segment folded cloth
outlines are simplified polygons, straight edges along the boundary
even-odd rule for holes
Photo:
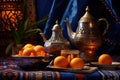
[[[92,73],[86,74],[85,79],[86,80],[102,80],[100,73],[97,71]]]
[[[67,72],[60,72],[60,76],[61,74],[60,79],[61,80],[84,80],[85,74],[70,73],[69,72],[65,73]]]
[[[88,73],[85,77],[85,80],[120,80],[120,70],[97,70],[99,71],[89,74]]]
[[[0,70],[0,80],[56,80],[60,79],[60,73],[58,72],[53,71],[55,72],[52,71],[26,71],[16,70],[9,68],[4,69]]]
[[[0,72],[0,80],[84,80],[84,78],[83,74],[78,74],[66,72],[62,72],[52,71],[26,71],[16,70],[9,68],[3,68],[5,69],[1,69]]]
[[[102,78],[102,80],[120,80],[120,70],[113,71],[112,69],[112,71],[108,70],[102,70],[98,71]]]

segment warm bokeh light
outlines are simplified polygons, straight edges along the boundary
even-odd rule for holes
[[[3,20],[5,26],[4,27],[9,30],[10,30],[11,27],[9,21],[7,20],[11,20],[12,24],[12,27],[17,28],[16,25],[17,21],[16,16],[19,16],[17,17],[22,18],[22,14],[21,11],[2,11],[2,15],[0,16],[2,16],[2,20]]]
[[[0,19],[1,23],[0,21],[1,29],[2,30],[6,30],[4,29],[10,30],[12,28],[17,28],[16,25],[17,21],[18,22],[16,18],[17,15],[19,18],[22,18],[22,11],[23,3],[22,5],[23,1],[24,0],[0,0]]]

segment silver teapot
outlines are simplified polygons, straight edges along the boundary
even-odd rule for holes
[[[70,40],[76,47],[77,48],[83,52],[79,55],[86,61],[93,61],[97,60],[97,54],[94,52],[101,46],[102,42],[102,37],[107,31],[109,26],[108,21],[104,18],[99,19],[98,21],[96,20],[95,19],[89,12],[89,8],[87,6],[86,11],[86,13],[81,17],[78,23],[78,26],[76,32],[73,32],[71,28],[71,26],[68,20],[65,20],[66,26],[67,24],[67,29],[68,35],[70,39]],[[106,27],[104,31],[103,32],[103,33],[100,32],[99,25],[100,21],[105,21],[106,25]]]
[[[44,43],[45,41],[44,45],[46,52],[47,52],[55,57],[61,55],[61,50],[66,50],[70,49],[70,45],[69,41],[66,41],[68,40],[64,38],[62,34],[62,29],[60,25],[59,26],[58,21],[55,22],[57,23],[53,26],[52,30],[52,34],[50,38],[51,39],[46,40],[45,35],[42,33],[39,34],[43,37]]]

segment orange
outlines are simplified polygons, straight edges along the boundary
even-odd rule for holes
[[[44,51],[40,51],[42,52],[36,52],[37,54],[37,56],[46,56],[47,53]]]
[[[70,62],[74,57],[74,55],[73,54],[69,54],[67,57],[69,64]]]
[[[31,48],[35,46],[31,44],[27,44],[22,48],[26,49],[27,48]]]
[[[23,51],[21,50],[20,49],[18,55],[21,56],[23,55]]]
[[[84,66],[84,62],[82,58],[81,58],[75,57],[77,58],[73,58],[70,63],[70,67],[73,68],[83,68]]]
[[[32,52],[31,52],[29,56],[33,57],[37,55],[36,54]]]
[[[44,47],[41,45],[36,45],[34,48],[35,51],[38,52],[45,51]]]
[[[99,56],[98,61],[99,64],[112,64],[112,57],[108,54],[103,54]]]
[[[25,56],[30,56],[31,53],[35,53],[34,49],[32,48],[27,48],[25,49],[24,49],[22,54]]]
[[[56,67],[66,68],[68,65],[69,64],[67,58],[63,56],[57,56],[54,60],[53,64],[55,68]]]

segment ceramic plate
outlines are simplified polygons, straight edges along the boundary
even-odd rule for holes
[[[120,67],[120,62],[112,62],[112,64],[110,65],[100,64],[97,62],[91,62],[90,64],[97,67],[101,69],[109,69],[109,70],[111,69],[116,70],[114,69],[119,69]]]

